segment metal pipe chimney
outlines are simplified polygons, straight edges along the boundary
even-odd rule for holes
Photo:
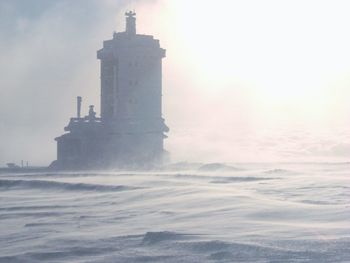
[[[77,118],[80,119],[81,117],[81,110],[82,98],[83,97],[79,96],[77,98]]]

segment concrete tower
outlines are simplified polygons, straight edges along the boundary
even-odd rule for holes
[[[64,151],[59,151],[57,163],[71,155],[70,160],[79,160],[79,166],[83,166],[87,162],[95,164],[91,166],[111,166],[146,165],[160,162],[164,157],[163,139],[167,137],[164,133],[169,131],[162,117],[162,60],[165,56],[165,50],[160,47],[159,41],[150,36],[136,33],[136,13],[127,11],[126,16],[126,32],[114,33],[113,39],[104,41],[102,49],[97,52],[97,56],[101,63],[101,118],[91,117],[80,118],[81,98],[78,99],[78,118],[72,118],[70,123],[66,128],[70,133],[55,139],[58,143],[58,149],[64,149]],[[73,137],[79,149],[69,150],[73,147],[70,142]],[[84,147],[85,142],[89,142],[89,153],[81,153],[88,147]],[[90,126],[94,133],[88,131]],[[93,137],[93,144],[89,139]],[[89,134],[90,138],[84,138]],[[84,130],[79,128],[84,126]],[[80,157],[89,156],[90,158]]]
[[[151,36],[136,34],[136,14],[130,11],[126,13],[126,32],[114,33],[113,39],[104,41],[102,49],[97,52],[97,56],[101,61],[101,119],[103,124],[110,135],[109,145],[111,146],[109,156],[120,162],[124,162],[130,160],[137,162],[144,161],[148,161],[161,158],[163,154],[163,141],[166,136],[163,134],[169,130],[164,123],[162,116],[162,60],[165,56],[165,50],[160,47],[159,41],[155,39]]]

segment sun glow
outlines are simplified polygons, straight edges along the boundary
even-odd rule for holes
[[[198,82],[203,90],[210,93],[220,92],[224,89],[236,89],[237,83],[241,83],[250,94],[257,106],[268,110],[285,109],[289,107],[291,111],[295,111],[299,116],[304,114],[323,117],[326,110],[333,110],[337,108],[339,99],[345,93],[337,94],[337,89],[345,87],[350,84],[348,80],[342,81],[346,75],[350,75],[350,39],[347,30],[347,24],[343,23],[347,16],[346,11],[341,9],[340,1],[336,3],[328,1],[279,1],[275,0],[265,1],[250,0],[246,1],[230,1],[220,0],[215,2],[194,0],[192,1],[179,0],[175,1],[163,1],[162,10],[162,21],[169,21],[162,27],[171,33],[167,43],[171,52],[177,52],[174,56]]]

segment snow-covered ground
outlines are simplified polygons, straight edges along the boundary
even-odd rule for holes
[[[18,174],[0,174],[0,262],[102,262],[283,262],[350,262],[350,164],[330,164],[241,164],[229,166],[215,164],[202,166],[181,164],[168,167],[167,171],[141,172],[109,172]]]

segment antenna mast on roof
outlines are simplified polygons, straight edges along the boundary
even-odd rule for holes
[[[135,11],[128,11],[125,13],[126,19],[126,33],[129,35],[136,35],[136,15]]]

